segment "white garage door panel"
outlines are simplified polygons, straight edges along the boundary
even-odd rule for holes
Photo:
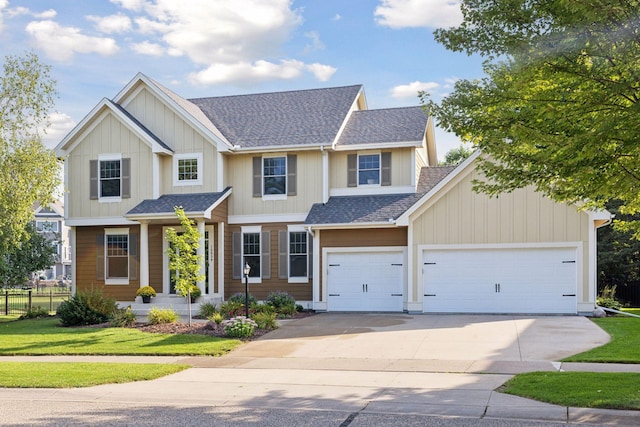
[[[402,311],[403,307],[403,253],[399,252],[368,252],[364,253],[329,253],[327,257],[328,267],[328,311]]]
[[[424,279],[424,309],[428,312],[530,313],[576,313],[577,309],[576,289],[577,285],[576,248],[549,248],[488,249],[458,250],[441,250],[425,252],[423,269]]]

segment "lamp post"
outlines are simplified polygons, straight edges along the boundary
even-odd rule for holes
[[[244,270],[245,282],[245,313],[247,320],[249,317],[249,302],[248,285],[248,281],[249,275],[251,268],[248,263],[247,261],[245,264]]]

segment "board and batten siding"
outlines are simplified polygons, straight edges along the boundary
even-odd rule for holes
[[[253,158],[260,155],[253,154],[229,156],[226,165],[226,182],[233,184],[233,195],[230,199],[229,206],[229,215],[274,215],[307,214],[313,204],[322,201],[322,155],[319,151],[304,151],[292,153],[271,154],[267,156],[287,156],[287,154],[295,154],[297,163],[296,184],[296,195],[287,197],[282,200],[266,200],[261,197],[253,197]]]
[[[589,230],[592,226],[588,213],[578,211],[574,206],[554,202],[529,187],[491,198],[487,195],[475,193],[472,189],[472,180],[482,178],[478,171],[473,170],[467,175],[448,184],[432,202],[427,202],[426,209],[417,210],[411,219],[412,223],[414,264],[420,269],[422,253],[417,249],[421,245],[505,244],[525,244],[567,242],[582,242],[582,255],[583,281],[577,285],[581,291],[579,295],[586,303],[589,293],[588,287],[589,245]],[[414,280],[414,296],[418,291],[418,280]]]
[[[391,186],[408,186],[412,185],[412,154],[416,148],[398,148],[396,149],[375,150],[367,151],[354,151],[334,152],[330,153],[329,166],[329,183],[330,189],[343,189],[348,188],[348,156],[351,154],[370,154],[382,152],[391,152]]]
[[[217,182],[217,151],[214,146],[198,135],[193,135],[197,137],[187,147],[181,146],[174,153],[174,155],[187,154],[202,154],[202,169],[198,172],[202,174],[202,185],[184,185],[174,186],[174,176],[177,172],[174,168],[174,157],[168,156],[160,156],[160,175],[161,181],[160,190],[160,194],[185,194],[209,192],[214,192],[218,191]]]
[[[70,174],[66,189],[70,195],[67,208],[69,218],[88,218],[117,217],[121,216],[138,204],[141,200],[152,198],[152,157],[151,148],[111,113],[106,113],[98,118],[95,126],[71,152],[65,162]],[[123,198],[121,202],[113,203],[102,203],[97,200],[90,200],[90,160],[98,160],[100,154],[121,154],[123,158],[131,158],[130,198]]]

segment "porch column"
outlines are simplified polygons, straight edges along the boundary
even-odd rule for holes
[[[222,298],[224,301],[225,289],[225,276],[224,274],[225,256],[224,238],[225,232],[225,222],[219,222],[218,225],[217,242],[218,240],[218,251],[217,255],[218,257],[217,270],[218,283],[217,292]]]
[[[140,287],[149,285],[149,258],[148,235],[148,221],[140,221],[140,267],[139,265],[140,273]]]
[[[197,219],[197,228],[200,235],[199,246],[197,250],[197,255],[202,261],[200,268],[200,273],[203,277],[206,274],[205,263],[209,261],[206,259],[205,248],[205,223],[204,219]],[[204,280],[197,282],[197,286],[200,288],[202,295],[205,295],[205,281]]]

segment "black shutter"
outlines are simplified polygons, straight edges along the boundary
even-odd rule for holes
[[[271,279],[271,267],[270,234],[269,230],[261,233],[261,256],[261,275],[262,279]]]
[[[279,242],[278,240],[278,258],[278,267],[279,273],[278,275],[279,279],[288,279],[288,231],[284,230],[280,230],[278,233]]]
[[[129,280],[137,280],[138,278],[139,263],[138,238],[138,233],[129,234],[128,251],[129,249]]]

